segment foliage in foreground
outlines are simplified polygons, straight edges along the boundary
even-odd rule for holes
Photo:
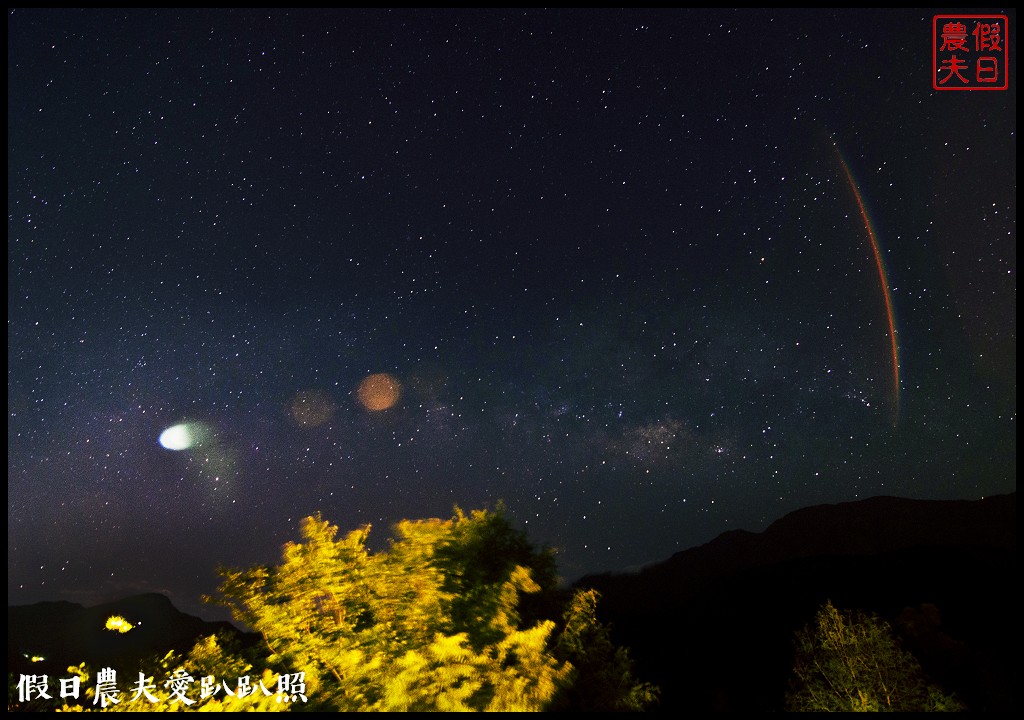
[[[59,712],[85,712],[96,710],[111,712],[175,712],[193,710],[208,712],[277,712],[290,710],[288,701],[275,692],[277,678],[269,668],[252,679],[253,666],[240,655],[224,647],[230,640],[214,635],[199,640],[184,659],[172,652],[153,662],[142,675],[141,684],[130,691],[102,698],[103,683],[100,676],[94,677],[85,664],[68,668],[69,676],[77,677],[83,690],[81,703],[70,705],[65,703]],[[243,695],[236,686],[212,684],[230,678],[234,684],[243,676],[253,682],[251,694]],[[179,684],[180,694],[176,696],[168,687],[176,678]],[[257,687],[271,688],[270,695],[261,691]],[[211,683],[200,691],[196,685]],[[146,687],[147,693],[141,691],[142,686]]]
[[[858,612],[840,612],[828,601],[818,612],[813,622],[797,633],[794,674],[786,700],[787,711],[896,711],[907,712],[936,711],[959,711],[964,709],[955,697],[944,694],[940,688],[930,683],[915,657],[900,648],[889,625],[875,615],[870,617]]]
[[[388,552],[372,553],[365,547],[369,526],[337,539],[337,529],[317,516],[302,521],[302,542],[286,544],[281,566],[222,572],[225,579],[217,601],[231,608],[235,618],[262,634],[270,654],[268,662],[304,674],[310,709],[365,711],[544,710],[573,685],[591,683],[598,675],[592,667],[577,669],[586,653],[572,643],[588,635],[608,639],[593,613],[592,601],[578,594],[565,615],[567,628],[559,634],[555,621],[543,618],[543,603],[523,601],[532,594],[553,593],[557,581],[552,553],[535,551],[522,532],[514,530],[501,512],[477,511],[467,515],[457,510],[454,518],[399,522]],[[632,679],[628,657],[608,651],[600,672],[618,673],[608,709],[641,709],[654,698],[653,689]]]
[[[552,552],[535,550],[523,533],[514,529],[502,512],[475,511],[467,515],[457,509],[454,518],[399,522],[388,551],[374,553],[366,548],[369,525],[338,538],[338,529],[316,515],[301,522],[301,542],[285,544],[281,565],[221,571],[224,580],[214,601],[230,608],[235,618],[263,636],[264,653],[227,646],[225,639],[212,637],[200,641],[184,659],[171,654],[153,663],[141,681],[163,700],[159,703],[132,691],[104,708],[109,711],[200,711],[279,710],[307,711],[602,710],[644,710],[656,700],[656,688],[635,680],[628,652],[613,645],[607,628],[596,619],[597,592],[579,590],[562,609]],[[84,666],[69,669],[84,689],[81,705],[64,705],[65,712],[97,708],[97,678]],[[170,699],[163,678],[189,678],[187,692]],[[281,678],[287,679],[290,692],[280,693]],[[244,676],[246,695],[234,684]]]

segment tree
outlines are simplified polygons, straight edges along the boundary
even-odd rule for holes
[[[555,647],[556,656],[568,659],[575,667],[572,685],[561,692],[552,709],[586,711],[640,712],[652,706],[657,700],[659,692],[655,686],[637,680],[633,674],[633,664],[628,651],[613,644],[608,628],[597,620],[596,609],[600,594],[594,590],[575,592],[564,614],[565,624]]]
[[[791,711],[955,711],[965,709],[956,699],[929,682],[920,665],[914,657],[901,649],[888,624],[876,616],[867,616],[862,613],[837,610],[829,601],[818,612],[814,621],[796,633],[794,674],[786,700],[787,709]]]
[[[303,673],[311,709],[358,711],[542,710],[580,675],[571,661],[584,653],[555,652],[560,637],[600,636],[592,610],[568,615],[570,633],[558,633],[556,623],[545,615],[543,602],[524,603],[522,599],[554,591],[557,580],[552,553],[536,551],[523,534],[512,527],[502,512],[475,511],[467,515],[457,509],[454,518],[398,522],[388,551],[373,553],[366,548],[369,525],[338,539],[338,529],[316,515],[301,522],[302,541],[285,545],[282,565],[238,571],[224,570],[218,601],[231,609],[235,618],[262,634],[269,653],[267,664],[291,673]],[[636,683],[629,674],[614,690],[629,695]],[[621,708],[638,708],[643,693]],[[609,654],[608,658],[628,662],[628,656]]]

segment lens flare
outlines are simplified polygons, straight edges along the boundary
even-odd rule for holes
[[[301,427],[314,427],[324,424],[332,418],[334,411],[334,406],[330,398],[324,393],[314,390],[298,392],[292,399],[289,409],[290,416],[294,423]]]
[[[357,398],[361,405],[368,410],[375,411],[382,411],[393,407],[401,395],[401,385],[397,379],[387,373],[377,373],[364,378],[357,389]]]

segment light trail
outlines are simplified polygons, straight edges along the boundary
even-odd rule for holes
[[[833,144],[837,156],[854,195],[863,222],[868,234],[873,252],[877,270],[884,297],[887,316],[892,359],[893,381],[892,396],[893,418],[893,427],[898,424],[900,412],[900,370],[898,344],[893,303],[886,271],[878,241],[865,206],[860,192],[849,168],[837,145]]]

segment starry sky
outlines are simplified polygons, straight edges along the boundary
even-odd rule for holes
[[[932,90],[932,11],[562,11],[8,10],[8,603],[64,599],[89,605],[140,592],[164,592],[186,611],[218,618],[198,597],[217,586],[216,567],[276,562],[302,517],[318,511],[345,531],[371,522],[375,547],[384,547],[393,522],[504,503],[516,525],[557,550],[562,577],[637,568],[736,529],[759,531],[792,509],[880,495],[972,499],[1016,489],[1016,17],[1009,12],[1010,86],[1005,92],[943,92]]]

